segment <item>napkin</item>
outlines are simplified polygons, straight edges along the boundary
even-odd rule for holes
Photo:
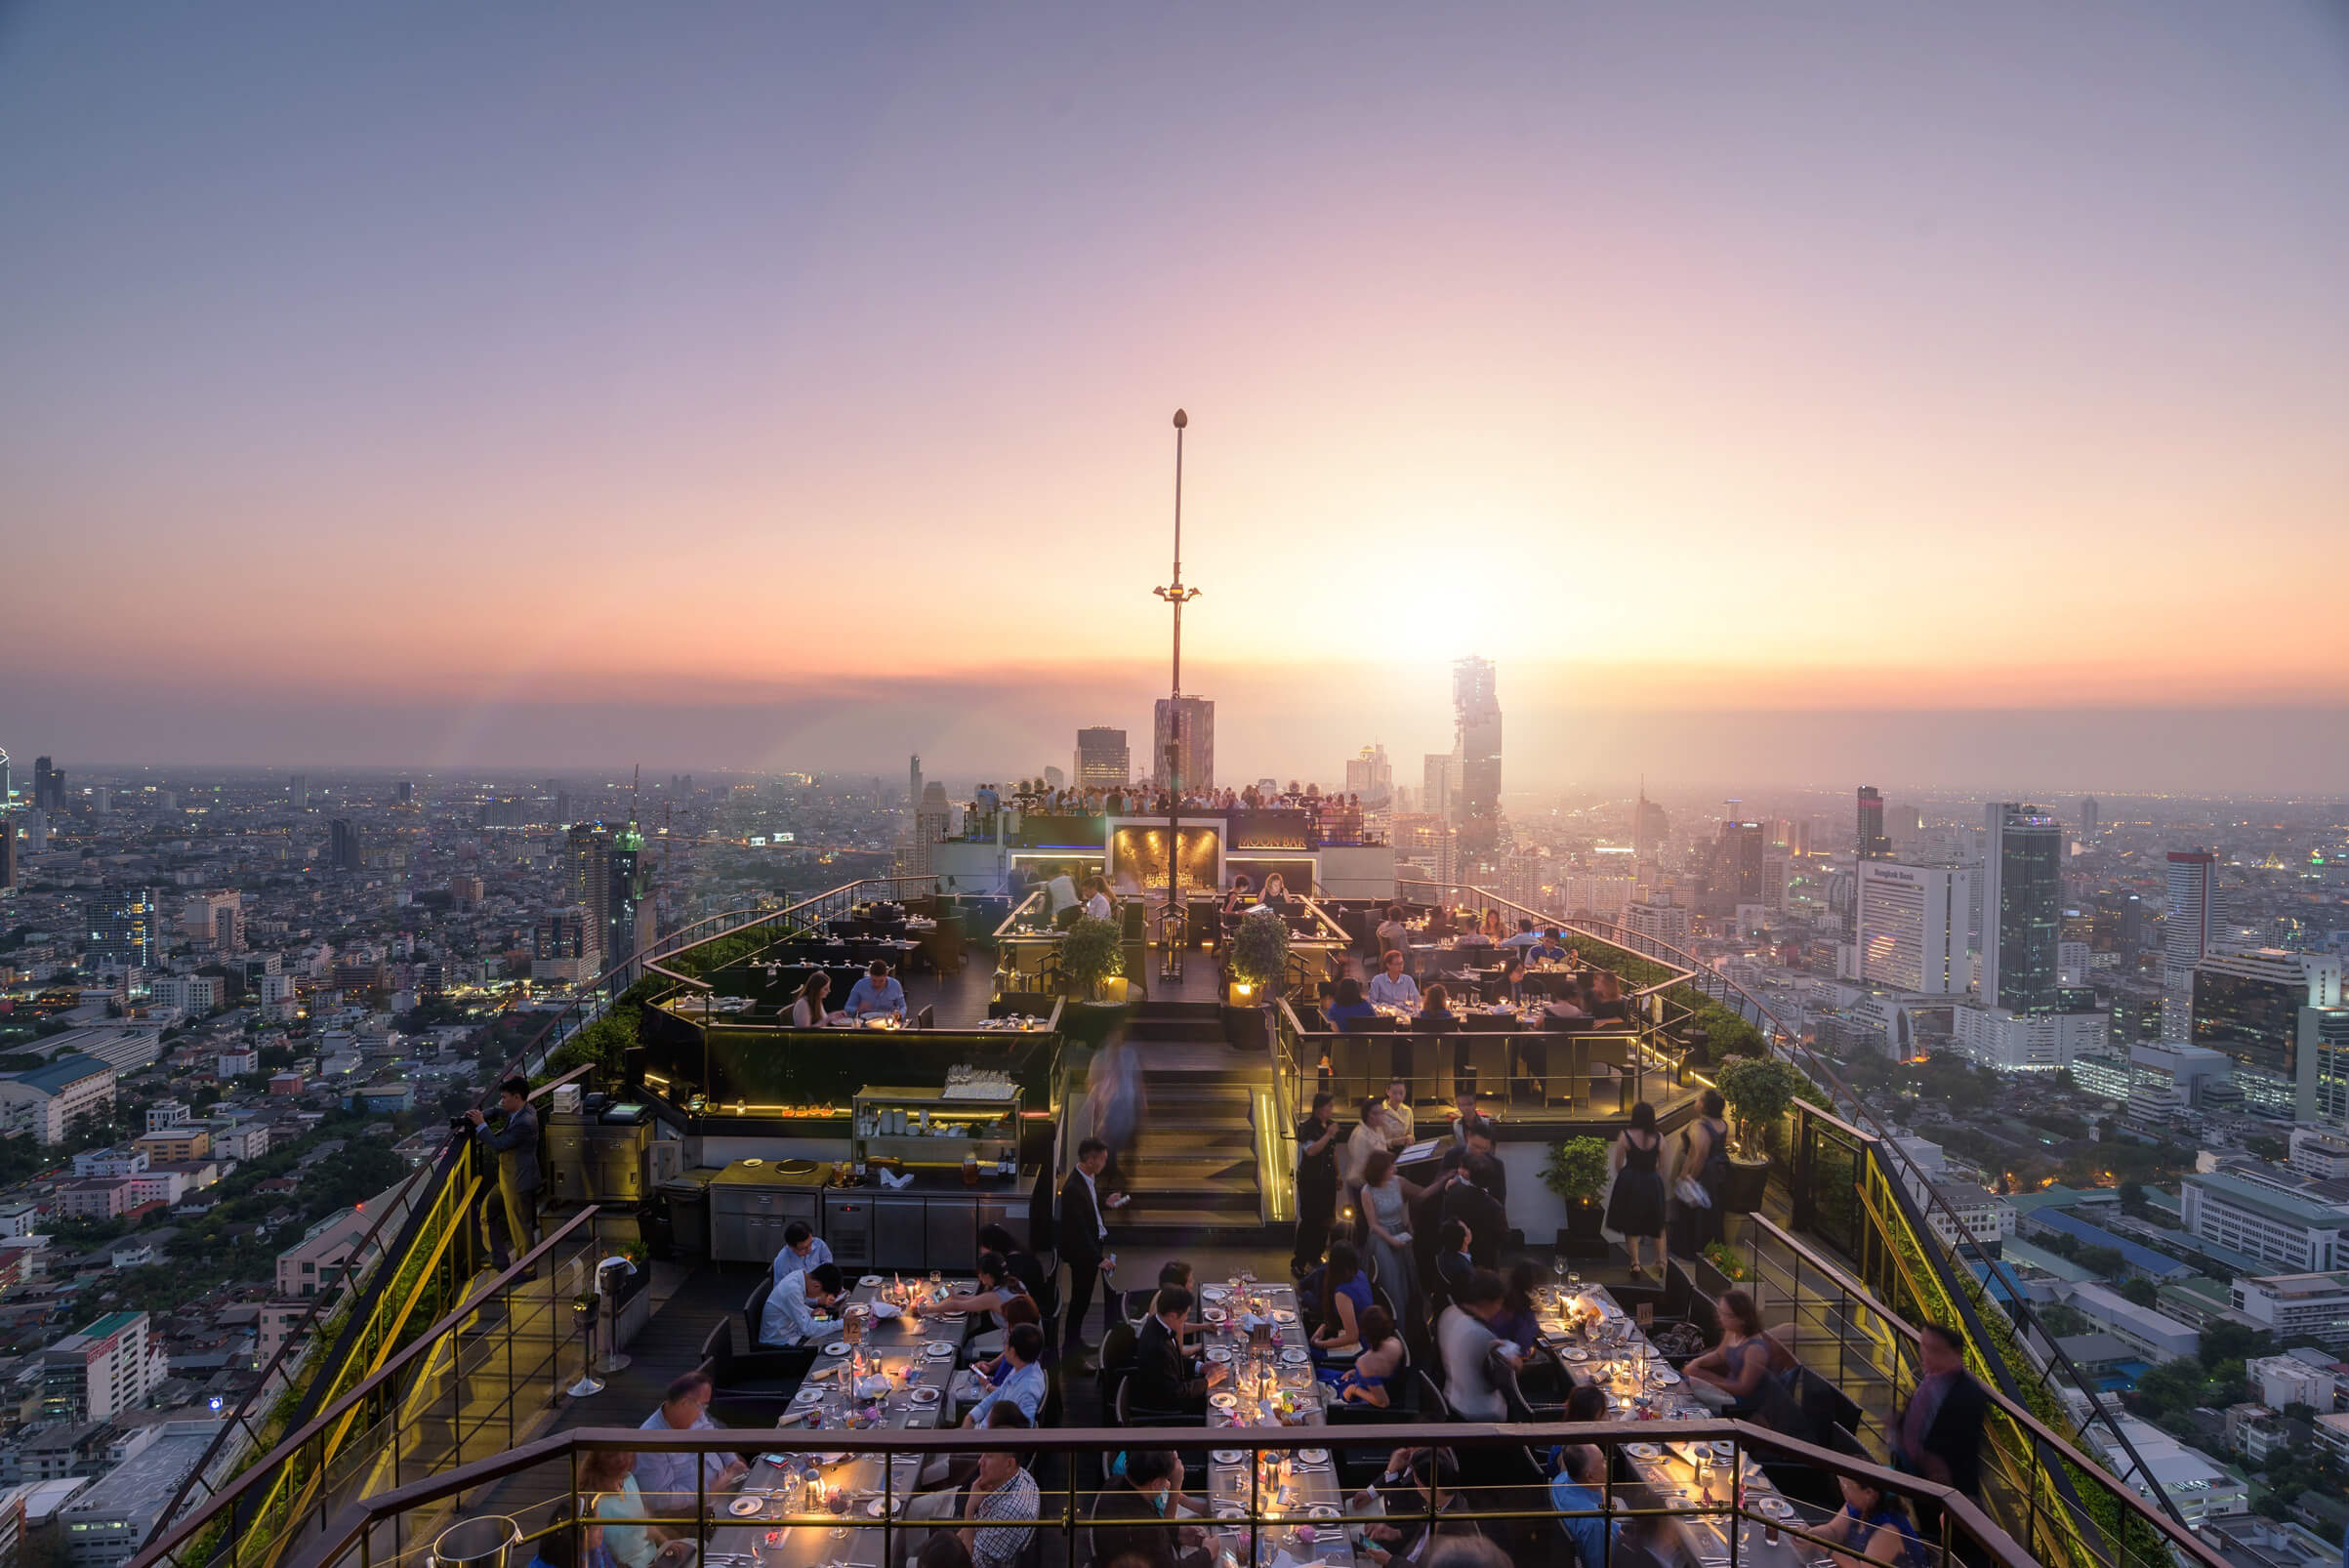
[[[886,1186],[893,1189],[904,1187],[911,1184],[915,1178],[911,1172],[901,1175],[895,1174],[885,1168],[879,1172],[881,1182]]]
[[[876,1301],[871,1304],[871,1311],[876,1318],[892,1319],[901,1315],[904,1309],[896,1303],[887,1301]]]

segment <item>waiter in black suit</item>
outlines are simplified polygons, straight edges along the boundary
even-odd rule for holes
[[[1106,1236],[1105,1213],[1123,1203],[1123,1194],[1101,1194],[1096,1181],[1108,1161],[1109,1147],[1101,1139],[1089,1137],[1080,1142],[1076,1166],[1061,1186],[1058,1229],[1060,1254],[1071,1274],[1064,1330],[1064,1351],[1083,1349],[1082,1324],[1095,1293],[1104,1256]],[[1104,1331],[1115,1321],[1116,1293],[1105,1295]]]

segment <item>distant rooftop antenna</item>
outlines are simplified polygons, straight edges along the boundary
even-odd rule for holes
[[[1180,563],[1180,516],[1183,433],[1187,427],[1187,413],[1178,407],[1172,420],[1176,433],[1173,584],[1152,591],[1173,607],[1173,650],[1169,731],[1164,762],[1169,799],[1167,901],[1162,921],[1162,977],[1178,980],[1182,971],[1182,943],[1178,883],[1179,847],[1179,816],[1182,783],[1179,771],[1182,716],[1180,704],[1180,629],[1183,604],[1199,595],[1199,590],[1183,586]]]

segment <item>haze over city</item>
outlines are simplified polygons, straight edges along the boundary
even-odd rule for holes
[[[2295,790],[2349,763],[2349,632],[2315,608],[2349,498],[2348,24],[2332,6],[1823,9],[1808,27],[1741,8],[1332,14],[517,9],[439,20],[266,5],[120,20],[82,7],[18,7],[0,20],[1,465],[9,487],[6,739],[109,763],[499,765],[887,766],[909,750],[973,774],[1035,766],[1083,722],[1141,725],[1163,666],[1174,406],[1192,412],[1185,503],[1192,688],[1217,698],[1224,755],[1248,775],[1324,769],[1372,737],[1408,756],[1447,744],[1446,663],[1473,651],[1501,666],[1512,781],[1832,783],[1878,773],[1955,787]]]

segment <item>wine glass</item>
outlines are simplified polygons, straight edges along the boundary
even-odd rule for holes
[[[826,1503],[834,1518],[834,1524],[829,1537],[835,1541],[845,1540],[847,1533],[845,1520],[848,1511],[850,1500],[846,1487],[837,1486],[831,1489]]]

